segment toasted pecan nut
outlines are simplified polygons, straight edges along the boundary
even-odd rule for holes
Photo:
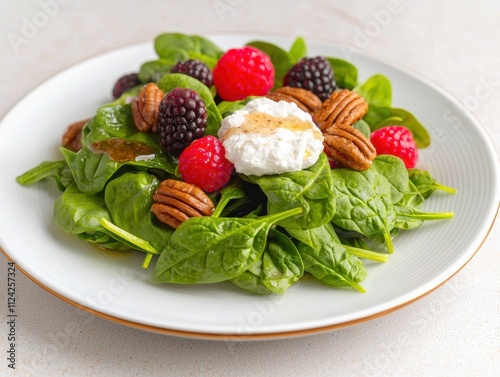
[[[324,131],[324,150],[327,155],[344,166],[354,170],[367,170],[376,156],[376,150],[368,138],[360,131],[350,125],[342,124],[335,124]]]
[[[133,99],[131,104],[133,119],[138,129],[142,132],[156,132],[156,129],[158,121],[158,116],[160,103],[164,95],[163,91],[154,83],[147,83],[140,91],[137,96]]]
[[[306,89],[287,86],[285,86],[272,91],[265,96],[271,100],[278,101],[283,100],[288,102],[292,102],[296,104],[300,109],[311,114],[312,114],[320,108],[322,104],[322,102],[319,97],[312,92]]]
[[[79,151],[82,147],[81,138],[81,132],[85,124],[91,119],[86,119],[74,123],[68,126],[62,138],[62,146],[66,148],[75,152]]]
[[[183,222],[192,217],[210,216],[213,212],[215,208],[213,203],[203,190],[192,184],[186,182],[168,179],[161,183],[153,197],[154,203],[151,209],[158,219],[171,227],[176,228]]]
[[[323,102],[321,108],[316,111],[313,116],[314,120],[318,126],[323,132],[334,124],[343,124],[352,125],[356,122],[364,117],[368,110],[368,104],[359,94],[346,89],[333,91],[332,96]]]

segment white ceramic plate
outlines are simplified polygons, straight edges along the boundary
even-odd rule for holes
[[[478,250],[489,232],[499,206],[499,169],[497,156],[491,143],[480,126],[449,96],[439,89],[407,73],[369,57],[353,54],[348,59],[358,67],[361,81],[378,72],[389,77],[393,85],[394,105],[410,110],[431,131],[432,147],[422,151],[418,167],[430,170],[437,180],[458,190],[456,196],[437,193],[425,204],[428,211],[453,211],[457,214],[452,221],[429,222],[417,230],[403,234],[395,240],[395,252],[386,264],[368,264],[368,278],[362,283],[368,293],[362,294],[350,289],[333,289],[309,278],[294,285],[282,296],[265,297],[249,295],[229,284],[196,286],[156,285],[150,282],[151,270],[141,270],[142,252],[121,253],[101,250],[62,232],[52,221],[53,202],[59,194],[52,181],[27,188],[17,185],[15,177],[44,160],[60,159],[58,148],[63,131],[72,122],[92,116],[98,106],[110,100],[112,87],[117,77],[137,70],[142,62],[156,58],[151,42],[114,51],[92,58],[64,71],[41,85],[19,102],[3,120],[0,126],[0,159],[3,163],[0,191],[0,240],[3,251],[26,274],[38,284],[70,303],[116,322],[153,331],[182,336],[231,339],[253,339],[294,336],[338,328],[379,316],[411,302],[438,287],[463,267]],[[223,48],[237,47],[253,39],[267,40],[289,48],[292,38],[233,36],[211,36],[213,41]],[[336,47],[309,42],[309,54],[343,57],[342,50]]]

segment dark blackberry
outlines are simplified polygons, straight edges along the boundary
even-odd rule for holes
[[[196,91],[188,88],[175,88],[168,92],[164,97],[160,104],[157,130],[162,148],[173,156],[178,157],[185,148],[195,140],[204,136],[204,132],[207,124],[207,116],[206,107],[204,102]]]
[[[189,59],[190,60],[181,61],[174,65],[171,69],[171,73],[182,73],[188,75],[197,79],[207,86],[209,87],[213,85],[213,80],[212,73],[207,65],[199,60]]]
[[[303,58],[287,72],[284,78],[283,86],[289,86],[301,88],[309,90],[318,96],[323,101],[330,97],[330,96],[336,88],[336,84],[331,66],[325,58],[318,56],[319,57],[307,58]]]
[[[125,75],[118,79],[114,86],[112,93],[113,97],[116,99],[120,97],[123,93],[131,89],[136,86],[141,84],[137,74],[136,73],[132,73],[132,74]]]

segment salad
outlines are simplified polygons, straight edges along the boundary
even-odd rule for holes
[[[332,287],[346,286],[364,293],[362,282],[367,274],[366,261],[385,263],[395,251],[393,239],[405,231],[416,230],[426,221],[452,219],[453,212],[424,212],[420,206],[436,191],[453,194],[455,190],[440,183],[427,171],[418,168],[418,150],[430,146],[430,137],[424,126],[407,110],[393,107],[390,78],[377,74],[360,83],[357,68],[349,62],[335,57],[307,55],[307,45],[303,38],[297,38],[288,50],[265,41],[251,41],[247,45],[224,51],[204,37],[174,33],[158,35],[154,43],[158,58],[140,65],[137,72],[118,78],[112,92],[114,99],[98,108],[92,118],[72,124],[63,136],[60,161],[45,161],[16,178],[21,185],[31,185],[44,179],[53,179],[62,193],[54,205],[54,219],[62,230],[103,248],[144,253],[143,269],[152,268],[152,281],[160,283],[201,284],[229,281],[246,291],[258,294],[281,294],[307,274]]]

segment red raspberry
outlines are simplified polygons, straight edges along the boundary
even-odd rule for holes
[[[219,95],[223,100],[230,101],[234,101],[244,99],[249,96],[262,96],[267,94],[274,85],[275,71],[274,66],[269,56],[262,51],[253,47],[248,46],[243,48],[236,48],[228,50],[219,60],[213,71],[213,81]]]
[[[387,154],[394,155],[402,159],[407,169],[415,167],[418,157],[418,150],[412,134],[410,130],[403,126],[387,126],[379,129],[371,133],[370,139],[377,152],[378,155],[383,154]]]
[[[179,157],[179,170],[184,181],[195,185],[207,192],[213,192],[220,189],[230,180],[234,165],[225,158],[225,150],[220,140],[213,136],[208,135],[194,141],[183,151]]]

